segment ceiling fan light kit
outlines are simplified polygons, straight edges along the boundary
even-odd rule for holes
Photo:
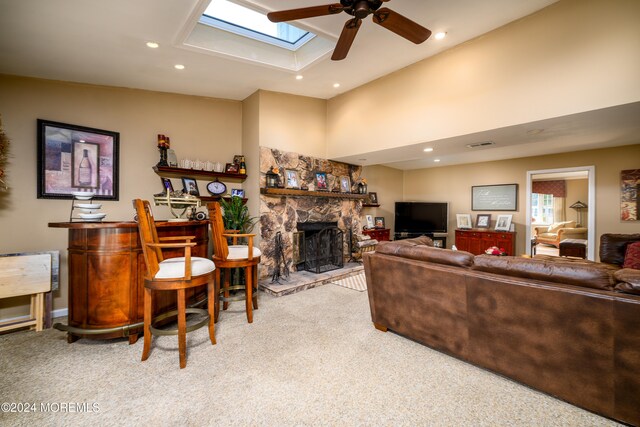
[[[364,18],[372,14],[373,22],[416,44],[420,44],[430,37],[431,31],[388,8],[381,8],[382,4],[390,0],[342,0],[338,3],[322,6],[315,6],[267,13],[268,19],[273,22],[282,22],[335,14],[345,12],[354,17],[346,22],[332,56],[332,60],[342,60],[346,57]]]

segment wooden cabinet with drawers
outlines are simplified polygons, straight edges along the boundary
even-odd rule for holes
[[[365,229],[362,234],[370,236],[373,239],[375,239],[379,241],[389,241],[390,239],[390,229]]]
[[[498,231],[483,229],[457,229],[455,232],[455,244],[458,250],[463,250],[471,253],[475,255],[483,254],[489,247],[495,246],[504,249],[507,255],[515,255],[515,232]]]

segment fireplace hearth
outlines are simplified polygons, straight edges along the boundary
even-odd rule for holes
[[[344,264],[343,246],[344,236],[344,232],[337,227],[337,222],[309,222],[297,224],[298,231],[304,232],[303,240],[298,258],[300,262],[297,267],[298,270],[306,270],[317,274],[338,269],[343,268]]]

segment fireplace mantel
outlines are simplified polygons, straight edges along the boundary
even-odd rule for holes
[[[277,197],[278,196],[301,197],[315,197],[336,198],[360,200],[366,199],[369,196],[365,194],[341,193],[337,193],[325,191],[312,191],[292,189],[272,188],[261,188],[260,193],[264,195]]]

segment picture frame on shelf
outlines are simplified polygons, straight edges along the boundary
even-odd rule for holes
[[[319,191],[328,191],[328,185],[326,172],[316,172],[315,174],[315,178],[316,190]]]
[[[231,192],[231,197],[237,197],[244,198],[245,196],[245,190],[243,189],[232,189]]]
[[[226,163],[225,169],[225,173],[230,173],[237,174],[239,170],[239,164],[235,163]]]
[[[348,176],[344,175],[340,177],[340,192],[343,193],[350,193],[351,191],[351,184],[350,179]]]
[[[444,241],[441,239],[436,238],[432,238],[433,244],[433,246],[439,248],[443,248],[444,244]]]
[[[491,223],[491,214],[478,214],[476,218],[476,228],[489,228]]]
[[[169,167],[176,167],[178,166],[178,162],[177,157],[174,150],[172,149],[167,149],[167,162]]]
[[[198,187],[197,182],[195,179],[187,177],[183,177],[181,178],[183,185],[183,191],[186,193],[197,196],[201,196],[200,195]]]
[[[366,224],[365,228],[367,229],[371,229],[375,227],[374,226],[373,216],[368,214],[366,215],[365,216]]]
[[[385,221],[384,217],[375,217],[375,228],[379,228],[384,229],[385,227]]]
[[[497,231],[509,231],[510,229],[512,219],[513,215],[509,214],[504,214],[506,215],[498,215],[496,222],[495,229]]]
[[[290,189],[299,189],[300,187],[298,172],[296,170],[286,169],[285,170],[285,188]]]
[[[95,193],[94,199],[111,200],[119,200],[119,133],[111,131],[70,124],[37,119],[37,172],[38,176],[37,189],[37,197],[45,199],[73,199],[73,192],[87,190]]]
[[[369,192],[368,195],[368,203],[371,204],[378,204],[378,200],[377,193],[375,192]]]
[[[233,162],[233,164],[235,164],[239,165],[246,160],[244,160],[244,155],[234,155]]]
[[[456,214],[457,228],[460,229],[470,229],[472,228],[472,224],[471,215],[469,214]]]
[[[173,192],[174,190],[171,180],[169,178],[161,177],[161,179],[165,193],[168,189],[170,191],[168,192]]]

